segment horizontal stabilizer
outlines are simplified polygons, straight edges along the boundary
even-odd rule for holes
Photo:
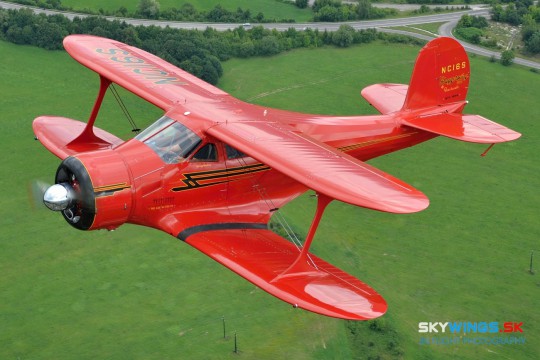
[[[382,114],[388,114],[400,110],[403,106],[406,96],[408,88],[408,85],[400,84],[375,84],[365,88],[361,91],[361,95],[374,107]]]
[[[269,293],[294,306],[310,311],[332,317],[355,320],[367,320],[382,316],[386,311],[387,305],[384,299],[373,289],[354,277],[315,256],[310,253],[311,264],[304,264],[303,271],[287,271],[299,256],[299,251],[295,245],[267,229],[239,229],[233,226],[228,230],[226,224],[215,224],[220,226],[214,226],[215,230],[199,232],[185,236],[186,232],[180,233],[179,238]]]
[[[123,140],[103,130],[96,127],[92,128],[95,135],[90,142],[82,142],[78,141],[74,142],[84,130],[87,124],[82,122],[62,117],[46,116],[42,116],[35,119],[33,123],[33,130],[36,137],[49,151],[61,159],[83,152],[106,149],[120,145]]]
[[[499,124],[478,115],[454,114],[436,114],[432,115],[422,116],[402,121],[403,124],[419,129],[434,133],[462,141],[478,143],[497,143],[511,141],[519,138],[521,134]]]

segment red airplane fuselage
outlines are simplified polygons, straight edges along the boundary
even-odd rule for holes
[[[177,236],[172,229],[196,226],[213,221],[267,223],[273,212],[307,190],[306,186],[248,156],[237,151],[231,154],[228,145],[211,137],[199,133],[201,141],[185,158],[170,164],[144,142],[136,138],[127,141],[112,149],[92,151],[79,154],[77,158],[82,162],[92,181],[95,195],[95,218],[84,226],[89,230],[104,228],[111,230],[126,222],[162,229],[169,228],[172,235]],[[438,135],[398,125],[393,117],[380,115],[357,117],[324,117],[308,118],[290,125],[320,141],[360,160],[364,161],[414,145],[430,139]],[[187,127],[195,122],[186,114],[166,114]],[[211,157],[198,158],[197,153],[206,147],[214,147]],[[174,218],[166,217],[167,213],[176,213]],[[337,128],[339,132],[328,131],[330,127]],[[198,133],[196,125],[191,131]]]

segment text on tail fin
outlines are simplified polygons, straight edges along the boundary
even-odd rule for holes
[[[420,52],[418,56],[414,67],[405,101],[402,110],[410,110],[465,101],[469,85],[470,73],[470,65],[468,57],[463,47],[455,39],[444,37],[431,40]]]

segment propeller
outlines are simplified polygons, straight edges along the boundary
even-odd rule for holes
[[[28,188],[28,194],[29,200],[33,209],[44,209],[45,207],[43,200],[43,197],[46,191],[51,185],[51,184],[42,180],[34,180],[29,183]]]
[[[42,180],[33,180],[30,185],[30,194],[33,201],[34,208],[43,208],[43,205],[49,209],[55,211],[65,211],[73,205],[76,198],[75,192],[71,184],[67,182],[52,185]]]
[[[88,230],[92,225],[95,219],[96,212],[95,207],[95,195],[91,180],[85,167],[76,157],[68,157],[61,162],[56,172],[54,185],[41,180],[35,180],[30,183],[28,187],[29,199],[30,199],[34,209],[45,208],[56,212],[60,212],[69,224],[81,230]]]

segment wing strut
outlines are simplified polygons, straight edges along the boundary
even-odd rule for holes
[[[309,257],[309,251],[311,244],[325,209],[329,203],[334,199],[321,193],[317,193],[317,208],[304,244],[299,255],[290,267],[271,281],[273,283],[285,278],[297,276],[305,276],[307,275],[320,276],[320,273],[314,261]]]
[[[95,135],[93,128],[96,119],[102,103],[106,92],[111,82],[110,80],[100,75],[100,86],[98,94],[91,113],[88,121],[82,133],[68,144],[67,143],[67,147],[75,148],[80,144],[104,144],[109,145],[109,142],[102,139]]]

